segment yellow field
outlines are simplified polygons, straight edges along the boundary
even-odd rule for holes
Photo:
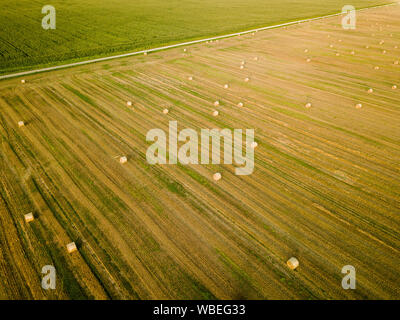
[[[158,299],[238,298],[249,299],[400,299],[400,65],[395,63],[400,57],[400,6],[395,6],[359,12],[357,29],[349,32],[341,28],[339,17],[188,47],[185,54],[182,48],[27,77],[24,85],[19,78],[0,82],[1,185],[0,194],[0,298],[69,299],[85,298]],[[151,166],[146,161],[146,133],[153,128],[167,129],[170,120],[177,120],[180,128],[256,128],[255,172],[249,176],[235,176],[233,165],[175,165]],[[40,288],[42,266],[51,264],[57,269],[57,289],[49,292]],[[357,271],[357,290],[344,290],[341,285],[344,265],[353,265]],[[292,256],[299,258],[300,266],[295,272],[287,269],[286,262]],[[73,240],[78,244],[78,252],[67,254],[66,245]],[[36,219],[28,224],[24,220],[24,214],[33,211]],[[222,180],[216,182],[211,178],[215,172],[222,172]],[[117,159],[126,154],[129,162],[122,166]],[[20,120],[26,122],[24,127],[17,127]],[[217,99],[222,104],[216,108],[213,104]],[[216,109],[220,112],[216,118],[211,113]],[[240,69],[241,61],[246,61],[244,69]],[[134,108],[125,105],[130,99]]]

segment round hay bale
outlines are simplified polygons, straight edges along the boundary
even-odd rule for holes
[[[381,68],[379,66],[375,66],[374,68],[375,70],[379,70]]]
[[[192,75],[191,77],[190,75],[188,78],[189,81],[192,81],[193,79]]]
[[[241,64],[240,69],[244,69],[244,65],[242,65]]]
[[[186,54],[187,50],[186,48],[182,50],[184,51],[182,52],[185,52]]]
[[[225,89],[228,89],[229,87],[228,83],[227,85],[226,83],[224,86]]]
[[[244,80],[245,82],[249,82],[251,80],[249,78],[245,78]]]
[[[241,65],[245,65],[245,61],[241,61]]]
[[[213,110],[213,116],[215,117],[219,115],[219,111],[215,110],[214,112]]]
[[[397,59],[395,62],[394,60],[394,65],[399,65],[399,61]]]
[[[312,104],[310,103],[308,103],[304,106],[307,108],[311,108],[312,106]]]
[[[398,49],[398,45],[395,45],[394,48],[397,49]]]
[[[385,54],[388,52],[385,50],[383,50],[382,53]]]
[[[215,101],[214,103],[214,107],[215,105],[216,107],[220,105],[220,102],[219,101]]]
[[[119,160],[121,164],[123,164],[127,163],[128,160],[126,156],[124,156],[120,157],[120,160]]]
[[[311,60],[312,59],[308,58],[306,60],[307,63],[311,62]]]
[[[369,49],[370,46],[368,45],[366,45],[366,49]]]
[[[356,104],[356,108],[359,109],[363,108],[362,107],[362,105],[363,104],[360,103]]]
[[[367,93],[368,92],[369,93],[373,93],[373,89],[372,88],[368,89]]]
[[[295,270],[299,266],[299,262],[297,258],[293,257],[292,257],[287,261],[287,265],[291,270]]]
[[[338,42],[342,42],[341,38],[340,40],[339,38]]]
[[[254,57],[254,61],[258,61],[260,59],[258,57]]]
[[[129,107],[131,107],[132,106],[132,102],[131,101],[127,101],[126,105]]]
[[[340,54],[338,53],[336,53],[336,56],[340,56]]]
[[[253,141],[250,145],[252,149],[254,149],[258,147],[258,143],[254,141],[254,143]]]
[[[166,108],[163,110],[163,114],[168,114],[169,112],[170,111]]]
[[[148,53],[146,52],[144,52],[144,56],[147,56]]]
[[[25,82],[25,79],[22,79],[21,82],[23,84],[25,84],[26,80]]]
[[[243,103],[241,102],[239,102],[238,105],[238,107],[243,107]]]
[[[392,88],[394,90],[396,90],[397,89],[397,85],[393,85]]]
[[[218,181],[221,180],[222,176],[221,173],[215,173],[213,176],[214,181]]]
[[[351,51],[351,55],[355,55],[355,51]]]
[[[307,49],[305,49],[304,52],[307,53],[310,51]]]
[[[24,121],[19,121],[18,123],[18,127],[24,127],[25,123],[24,125]]]
[[[332,48],[334,47],[333,44],[330,44],[329,47]]]

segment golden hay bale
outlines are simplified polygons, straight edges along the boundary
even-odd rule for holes
[[[216,181],[217,181],[221,180],[222,176],[221,173],[216,173],[213,175],[213,179]]]
[[[127,103],[126,103],[128,107],[132,106],[132,102],[131,101],[127,101]]]
[[[395,62],[394,60],[394,65],[399,65],[399,61],[397,59]]]
[[[226,83],[224,86],[225,89],[228,89],[229,87],[228,83],[227,85]]]
[[[245,78],[244,80],[245,82],[249,82],[251,80],[249,78]]]
[[[379,70],[381,68],[379,66],[375,66],[374,68],[375,70]]]
[[[292,257],[287,261],[287,265],[291,270],[295,270],[299,265],[299,262],[297,258],[293,257]]]
[[[26,80],[25,82],[25,79],[22,79],[21,82],[23,84],[25,84]]]
[[[77,247],[75,243],[76,242],[72,242],[68,244],[67,243],[67,247],[66,245],[68,253],[70,253],[70,254],[76,251],[77,251]]]
[[[336,53],[336,56],[340,56],[340,54],[338,53]]]
[[[190,75],[188,78],[189,81],[192,81],[193,79],[192,75],[191,77]]]
[[[355,51],[351,51],[351,55],[354,55],[355,53]]]
[[[242,65],[241,64],[240,69],[244,69],[244,65]]]
[[[383,50],[382,53],[385,54],[388,52],[385,50]]]
[[[394,48],[397,49],[398,49],[398,45],[395,45]]]
[[[394,90],[396,90],[397,89],[397,85],[393,85],[392,88]]]
[[[310,51],[307,49],[305,49],[304,52],[307,53]]]
[[[252,149],[253,149],[257,148],[258,144],[258,143],[254,141],[254,143],[253,141],[250,145]]]
[[[373,93],[373,89],[372,88],[368,89],[367,93],[368,92],[369,93]]]
[[[220,102],[219,101],[215,101],[214,103],[214,107],[215,105],[216,107],[220,105]]]
[[[186,47],[183,51],[183,52],[187,52],[187,51]]]
[[[254,57],[254,61],[258,61],[259,58],[258,57]]]
[[[243,107],[243,103],[241,102],[239,102],[238,105],[238,107]]]
[[[32,212],[29,213],[24,215],[24,218],[27,223],[34,221],[34,216]]]
[[[215,117],[219,115],[219,113],[216,109],[214,112],[213,110],[213,116],[215,116]]]
[[[359,109],[363,108],[362,107],[362,105],[363,104],[360,103],[356,104],[356,108]]]
[[[169,112],[169,110],[167,108],[163,110],[163,114],[168,114]]]
[[[122,156],[121,158],[120,156],[120,163],[123,164],[127,163],[128,160],[126,156]]]
[[[148,53],[146,52],[144,52],[144,54],[146,57]]]
[[[370,46],[368,45],[366,45],[366,49],[369,49]]]
[[[304,106],[307,108],[311,108],[312,104],[310,103],[308,103]]]
[[[308,58],[306,60],[307,63],[311,62],[311,60],[312,59]]]
[[[19,127],[23,127],[25,125],[24,122],[25,121],[19,121],[18,124]]]
[[[330,44],[329,47],[332,48],[334,47],[333,44]]]
[[[243,61],[242,60],[241,65],[245,65],[245,61]]]

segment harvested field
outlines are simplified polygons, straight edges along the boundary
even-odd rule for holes
[[[337,17],[190,47],[187,52],[177,49],[27,77],[0,82],[1,187],[0,193],[0,298],[23,299],[210,299],[400,299],[400,89],[400,66],[394,63],[400,58],[400,6],[393,6],[359,12],[357,30],[343,30]],[[256,128],[255,172],[249,176],[235,176],[233,165],[149,165],[146,161],[146,133],[153,128],[167,129],[170,120],[178,121],[179,128]],[[58,285],[55,291],[43,291],[40,286],[42,266],[51,264],[57,269]],[[344,290],[341,285],[344,265],[353,265],[357,271],[357,290]],[[294,272],[285,264],[292,256],[300,262]],[[74,241],[78,250],[70,255],[65,246]],[[35,219],[28,224],[23,215],[34,212]],[[217,182],[212,177],[217,171],[223,178]],[[119,163],[122,156],[127,156],[127,163]]]

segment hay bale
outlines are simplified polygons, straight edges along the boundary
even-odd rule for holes
[[[373,89],[372,88],[368,89],[367,93],[368,92],[369,93],[373,93]]]
[[[148,53],[146,52],[144,52],[144,56],[147,56]]]
[[[25,222],[29,223],[30,222],[34,221],[34,216],[32,212],[29,213],[24,215]]]
[[[362,107],[362,105],[363,104],[360,103],[356,104],[356,108],[359,109],[363,108]]]
[[[399,61],[397,59],[395,62],[394,60],[394,65],[399,65]]]
[[[249,82],[251,80],[249,78],[245,78],[244,80],[245,82]]]
[[[304,52],[307,53],[310,51],[307,49],[305,49]]]
[[[297,258],[293,257],[292,257],[287,261],[287,265],[291,270],[295,270],[299,266],[299,262]]]
[[[120,156],[120,163],[123,164],[127,163],[128,160],[126,156],[122,156],[121,158]]]
[[[193,79],[192,75],[191,77],[190,75],[188,78],[189,81],[192,81]]]
[[[245,61],[241,61],[241,65],[245,65]]]
[[[24,121],[19,121],[18,123],[18,127],[24,127],[25,125]]]
[[[222,176],[221,173],[215,173],[213,176],[214,181],[218,181],[221,180]]]
[[[396,90],[397,89],[397,85],[393,85],[392,88],[394,90]]]
[[[241,64],[240,69],[244,69],[244,65],[242,65]]]
[[[379,66],[375,66],[374,68],[375,70],[379,70],[381,68]]]
[[[254,141],[254,143],[253,141],[250,145],[252,149],[253,149],[257,148],[258,144],[258,143]]]
[[[77,251],[77,247],[75,243],[76,242],[72,242],[68,244],[67,243],[67,247],[66,245],[68,253],[70,253],[70,254],[76,251]]]
[[[215,101],[214,103],[214,107],[215,105],[216,107],[220,105],[220,102],[219,101]]]
[[[311,62],[311,60],[312,59],[308,58],[306,60],[307,63]]]
[[[241,102],[239,102],[238,105],[238,107],[243,107],[243,103]]]
[[[166,107],[163,111],[163,115],[164,113],[165,115],[169,113],[169,111]]]
[[[366,49],[369,49],[370,46],[368,45],[366,45]]]
[[[229,87],[228,83],[227,85],[226,83],[224,86],[225,89],[228,89]]]
[[[351,51],[351,55],[354,55],[355,53],[355,51]]]
[[[398,45],[395,45],[394,48],[397,49],[398,49]]]
[[[183,51],[183,52],[187,52],[187,51],[186,47]]]
[[[258,57],[254,57],[254,61],[258,61],[259,58]]]
[[[23,84],[25,84],[26,80],[25,82],[25,79],[22,79],[21,82]]]
[[[308,103],[304,106],[307,108],[311,108],[312,104],[310,103]]]
[[[330,44],[329,47],[332,48],[334,47],[333,44]]]
[[[129,107],[131,107],[132,106],[132,102],[131,101],[127,101],[126,105]]]
[[[216,109],[214,112],[213,110],[213,116],[215,116],[215,117],[219,115],[219,113]]]
[[[382,53],[385,54],[388,52],[385,50],[383,50]]]
[[[336,56],[340,56],[340,54],[338,53],[336,53]]]

